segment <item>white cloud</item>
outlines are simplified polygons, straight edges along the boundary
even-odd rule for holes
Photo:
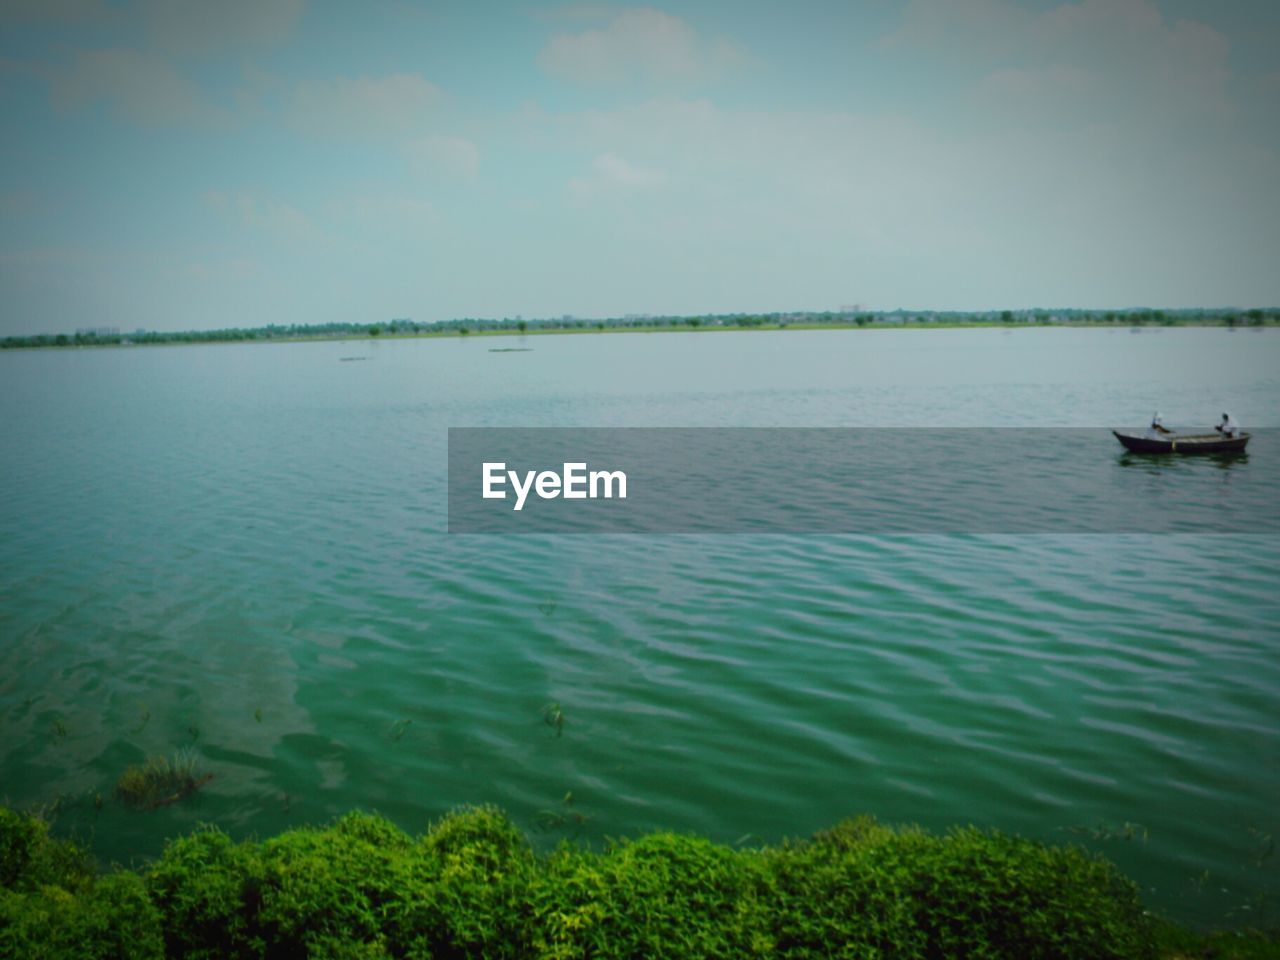
[[[295,129],[311,135],[336,137],[403,138],[421,129],[429,119],[440,97],[439,89],[418,74],[395,74],[381,77],[338,77],[332,80],[313,80],[298,82],[288,110],[289,121]]]
[[[67,110],[105,103],[117,118],[148,126],[194,125],[201,126],[221,124],[229,118],[226,111],[208,101],[195,86],[176,72],[170,64],[156,55],[128,49],[79,51],[68,66],[48,68],[52,99],[56,109]]]
[[[599,177],[609,182],[628,187],[637,187],[653,185],[662,182],[664,175],[659,171],[637,167],[613,154],[604,154],[596,158],[594,166]]]
[[[260,267],[256,261],[246,258],[225,258],[227,259],[190,261],[180,268],[180,274],[189,279],[211,284],[236,283],[245,281],[260,273]]]
[[[603,153],[594,158],[590,176],[570,180],[568,186],[571,198],[581,202],[607,195],[629,194],[642,189],[658,186],[665,181],[665,174],[660,170],[638,166],[612,153]]]
[[[258,45],[276,43],[288,36],[303,11],[303,0],[148,0],[143,0],[141,7],[144,21],[154,44],[162,49],[185,54],[203,53],[229,46]]]
[[[549,74],[584,86],[611,85],[639,80],[677,86],[714,80],[743,65],[747,57],[740,47],[725,39],[703,40],[692,26],[683,19],[649,7],[623,10],[602,27],[555,34],[539,54],[538,63]]]
[[[1110,95],[1104,78],[1095,72],[1067,65],[1057,65],[1041,68],[1012,67],[995,71],[982,78],[977,89],[980,101],[1007,112],[1025,111],[1029,114],[1040,113],[1046,122],[1059,124],[1070,115],[1073,107],[1087,109],[1089,105]],[[1079,114],[1071,119],[1082,119]]]
[[[1280,71],[1274,71],[1251,79],[1246,85],[1247,97],[1257,116],[1262,118],[1262,124],[1273,132],[1280,131]]]
[[[428,136],[415,139],[405,147],[412,167],[421,173],[429,174],[442,173],[455,177],[472,178],[478,174],[480,157],[478,148],[471,140],[455,136]]]
[[[21,0],[0,4],[0,22],[73,23],[95,21],[129,23],[132,33],[146,32],[151,42],[138,47],[74,50],[61,60],[0,61],[5,70],[40,76],[49,82],[52,104],[61,111],[105,103],[115,118],[146,126],[221,126],[231,120],[231,111],[213,101],[194,81],[175,67],[175,55],[210,52],[228,46],[276,42],[288,34],[301,11],[304,0],[220,0],[214,4],[203,0],[144,0],[136,7],[107,6],[97,0]],[[252,106],[243,89],[236,94],[242,111]]]
[[[1067,2],[1049,10],[1042,15],[1039,21],[1050,33],[1065,32],[1080,32],[1092,34],[1100,30],[1136,34],[1148,33],[1160,29],[1164,19],[1152,0],[1079,0],[1079,2]]]
[[[998,110],[1014,110],[1014,119],[1056,125],[1066,120],[1095,122],[1123,117],[1140,124],[1217,120],[1231,115],[1227,39],[1207,25],[1189,20],[1166,21],[1152,0],[1084,0],[1063,3],[1038,14],[1003,0],[908,0],[900,29],[883,42],[886,47],[932,56],[942,65],[977,72],[979,102]]]
[[[1230,302],[1259,296],[1233,291],[1242,277],[1262,277],[1263,251],[1276,249],[1280,196],[1262,186],[1280,179],[1277,157],[1267,151],[1228,149],[1217,139],[1170,149],[1168,141],[1117,124],[1084,136],[1074,129],[1045,130],[1030,138],[1022,128],[943,129],[932,123],[843,111],[726,109],[706,100],[657,100],[613,110],[545,116],[545,143],[594,155],[591,173],[572,182],[570,200],[631,199],[625,218],[606,212],[612,244],[622,263],[647,262],[675,274],[698,262],[708,282],[734,291],[735,302],[812,304],[810,289],[831,291],[846,283],[849,297],[881,307],[1081,303],[1109,305],[1149,302]],[[1060,83],[1090,82],[1064,73]]]
[[[286,82],[281,78],[251,66],[246,65],[241,68],[240,82],[234,89],[232,94],[238,111],[241,117],[263,119],[279,108],[281,95],[286,89]]]
[[[0,6],[0,23],[38,23],[77,24],[104,19],[107,15],[107,9],[101,0],[6,0]]]
[[[576,2],[554,5],[534,10],[531,15],[537,20],[553,22],[579,21],[604,21],[617,12],[617,7],[613,4],[601,2]]]
[[[35,193],[29,190],[19,190],[0,194],[0,218],[25,216],[37,210],[41,205],[40,200]]]
[[[203,195],[202,200],[207,207],[236,223],[249,229],[266,232],[279,240],[295,243],[311,242],[323,238],[323,232],[305,213],[292,205],[260,199],[248,191],[229,191],[210,190]]]
[[[380,232],[390,230],[401,232],[435,225],[439,219],[436,209],[430,201],[409,195],[383,192],[357,192],[334,200],[329,206],[329,211],[335,219],[351,221],[366,226],[371,226]]]

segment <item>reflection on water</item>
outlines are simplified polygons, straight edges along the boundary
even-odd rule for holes
[[[1179,472],[1191,474],[1198,470],[1215,469],[1226,471],[1236,468],[1245,468],[1249,463],[1249,454],[1247,450],[1193,455],[1135,453],[1127,450],[1117,456],[1118,463],[1123,467],[1144,469],[1154,475],[1165,473],[1177,475]]]

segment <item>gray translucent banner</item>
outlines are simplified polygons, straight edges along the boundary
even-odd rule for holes
[[[824,533],[828,534],[1173,533],[1274,533],[1280,530],[1279,430],[1254,430],[1244,453],[1193,456],[1129,454],[1106,429],[681,428],[453,428],[449,430],[448,527],[450,533]]]

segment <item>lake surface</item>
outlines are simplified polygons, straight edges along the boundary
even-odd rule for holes
[[[127,862],[156,853],[164,837],[209,820],[242,837],[320,821],[356,806],[377,809],[414,831],[458,804],[495,802],[546,843],[677,828],[745,844],[810,833],[856,812],[941,828],[966,821],[1104,851],[1146,887],[1148,901],[1189,921],[1223,924],[1277,919],[1280,876],[1271,838],[1280,832],[1280,539],[1275,535],[760,536],[452,536],[445,534],[446,428],[464,426],[1138,427],[1158,408],[1169,424],[1206,425],[1227,409],[1247,428],[1280,426],[1280,331],[985,329],[604,335],[3,352],[0,365],[0,794],[12,805],[58,804],[57,829],[86,837],[103,859]],[[110,795],[125,766],[190,746],[214,779],[192,799],[152,813],[127,812]],[[1280,485],[1274,452],[1259,448],[1231,471]],[[1181,472],[1125,473],[1176,495]],[[564,726],[547,723],[546,705],[559,704]]]

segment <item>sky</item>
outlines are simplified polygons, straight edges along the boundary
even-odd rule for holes
[[[1274,306],[1280,303],[1280,3],[1225,0],[844,0],[840,2],[672,2],[650,7],[590,3],[253,0],[0,0],[0,334],[67,332],[86,326],[177,330],[276,324],[451,319],[837,310]]]

